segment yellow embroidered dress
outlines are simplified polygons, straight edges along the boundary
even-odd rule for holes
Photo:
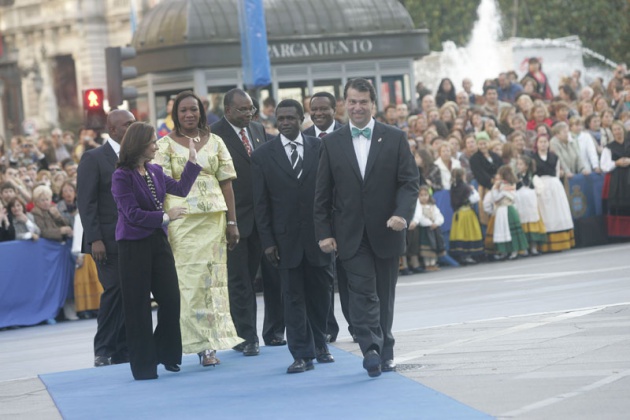
[[[165,211],[176,206],[187,207],[187,213],[182,219],[171,222],[168,228],[168,235],[175,259],[181,296],[181,312],[180,321],[184,353],[197,353],[207,350],[216,350],[230,348],[243,341],[237,335],[230,313],[227,280],[226,204],[218,182],[237,178],[229,152],[220,136],[211,134],[208,142],[198,151],[197,162],[203,168],[196,180],[188,196],[184,198],[167,195],[164,204]],[[177,143],[171,137],[165,136],[157,142],[158,147],[155,162],[163,167],[164,173],[179,181],[189,155],[189,149]]]

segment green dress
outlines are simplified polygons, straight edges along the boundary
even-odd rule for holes
[[[177,206],[187,207],[187,213],[182,219],[171,222],[168,228],[168,235],[175,259],[181,298],[181,312],[180,321],[184,353],[197,353],[207,350],[228,349],[243,341],[237,334],[230,313],[227,278],[226,204],[218,182],[237,178],[229,151],[219,136],[210,133],[209,141],[198,151],[197,162],[203,168],[186,198],[166,195],[164,210]],[[157,142],[158,148],[154,162],[163,167],[166,174],[179,181],[189,155],[189,150],[166,135]]]

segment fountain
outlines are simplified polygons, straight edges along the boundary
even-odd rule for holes
[[[527,72],[527,58],[538,57],[543,64],[543,68],[555,93],[562,77],[568,76],[576,69],[581,70],[586,83],[599,76],[608,81],[612,74],[611,68],[616,64],[583,47],[577,35],[556,40],[511,38],[505,41],[499,41],[501,34],[501,15],[495,0],[482,0],[477,10],[477,20],[474,25],[469,43],[464,47],[457,47],[453,41],[443,42],[443,51],[435,52],[415,62],[415,80],[423,82],[426,87],[435,92],[442,78],[447,77],[452,80],[457,90],[461,90],[461,82],[466,77],[472,80],[474,93],[481,93],[483,82],[489,78],[496,78],[501,71],[515,70],[520,78]],[[585,69],[581,54],[587,54],[599,59],[605,66]]]

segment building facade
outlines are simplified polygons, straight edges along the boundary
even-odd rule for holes
[[[75,127],[82,122],[82,90],[89,88],[106,88],[104,48],[132,44],[137,49],[137,57],[127,64],[138,67],[138,77],[128,82],[139,90],[139,97],[129,105],[139,119],[155,122],[164,111],[169,97],[185,89],[191,89],[204,98],[243,84],[238,17],[238,0],[6,0],[0,0],[0,32],[2,36],[2,53],[0,60],[0,133],[6,136],[38,130],[46,131],[58,126]],[[429,53],[427,29],[416,29],[406,9],[398,0],[294,0],[290,1],[264,0],[272,84],[259,92],[261,97],[299,98],[324,89],[340,97],[342,87],[350,77],[367,77],[377,86],[379,109],[390,102],[409,101],[414,95],[414,60]]]

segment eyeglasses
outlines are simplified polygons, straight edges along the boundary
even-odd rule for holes
[[[49,171],[52,172],[60,172],[61,170],[60,168],[56,168],[53,167],[49,168]]]
[[[250,108],[245,108],[241,109],[235,108],[235,112],[236,111],[241,115],[253,115],[256,113],[257,109],[254,107]]]

